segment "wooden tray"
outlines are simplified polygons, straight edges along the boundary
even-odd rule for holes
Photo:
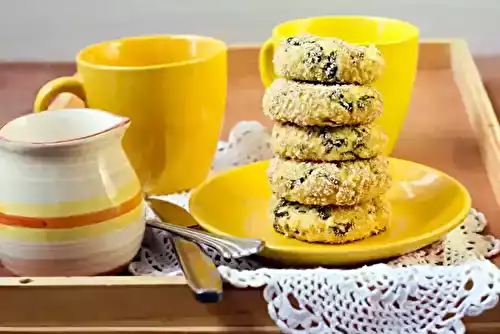
[[[180,333],[279,333],[267,314],[267,308],[260,289],[238,289],[226,287],[223,300],[220,304],[206,305],[196,303],[183,278],[127,277],[85,277],[81,278],[0,278],[0,332],[51,333],[61,332],[100,333],[148,333],[153,332]],[[419,69],[409,115],[393,156],[416,161],[441,169],[460,180],[471,192],[474,207],[486,214],[489,221],[489,232],[500,237],[500,176],[496,172],[500,167],[499,131],[494,111],[482,84],[476,67],[465,42],[460,40],[423,42],[420,49]],[[269,122],[261,113],[260,104],[263,91],[258,72],[258,46],[240,46],[229,49],[229,84],[228,105],[223,138],[233,125],[240,120],[257,120],[269,126]],[[468,333],[500,333],[500,306],[478,317],[467,319]],[[53,103],[52,108],[81,107],[82,102],[69,95],[62,95]]]

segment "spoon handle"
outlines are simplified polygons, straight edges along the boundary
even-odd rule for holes
[[[264,245],[263,241],[258,239],[214,236],[209,233],[175,225],[170,223],[164,222],[157,218],[147,219],[147,224],[153,227],[161,229],[176,234],[194,242],[212,247],[224,257],[227,258],[239,258],[260,252]]]
[[[172,240],[174,245],[175,252],[181,268],[187,281],[197,300],[203,303],[211,303],[218,302],[222,297],[222,281],[217,269],[211,259],[200,249],[198,245],[181,237],[174,235]]]

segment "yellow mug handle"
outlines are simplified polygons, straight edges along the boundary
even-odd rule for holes
[[[86,96],[84,88],[83,83],[80,78],[75,76],[73,77],[61,77],[50,81],[43,86],[39,91],[36,97],[33,108],[35,112],[39,112],[43,111],[48,110],[51,103],[59,94],[64,93],[70,93],[78,97],[82,101],[86,102]]]
[[[271,85],[275,78],[273,63],[274,53],[274,44],[272,39],[268,39],[263,45],[260,50],[259,61],[259,69],[262,83],[267,87]]]

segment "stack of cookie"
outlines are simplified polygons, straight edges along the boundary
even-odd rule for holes
[[[296,36],[283,41],[276,51],[274,62],[275,70],[278,77],[267,90],[263,99],[263,108],[265,115],[277,122],[273,128],[272,142],[275,158],[271,161],[268,173],[273,196],[271,213],[275,230],[290,237],[309,242],[344,243],[365,238],[379,233],[387,228],[390,218],[390,206],[382,195],[390,188],[391,180],[388,168],[388,160],[382,153],[386,143],[386,137],[382,130],[372,123],[382,114],[383,106],[380,94],[370,84],[380,76],[384,65],[380,52],[373,46],[364,47],[351,45],[340,40],[310,36]]]

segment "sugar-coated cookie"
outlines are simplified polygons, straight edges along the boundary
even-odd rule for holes
[[[340,244],[362,239],[375,235],[387,229],[390,223],[391,213],[390,205],[388,201],[382,198],[375,198],[357,205],[340,207],[338,206],[309,206],[291,202],[281,199],[277,199],[273,197],[271,201],[270,210],[270,214],[274,229],[278,232],[288,237],[308,242]]]
[[[270,163],[268,170],[269,183],[274,196],[293,202],[310,205],[353,205],[371,199],[384,193],[390,188],[392,179],[389,173],[389,160],[384,156],[379,156],[370,159],[335,162],[304,162],[274,158]]]
[[[273,128],[271,140],[271,145],[276,156],[289,159],[311,161],[340,161],[371,158],[381,154],[385,147],[388,138],[379,126],[371,124],[356,126],[324,127],[313,126],[311,127],[300,127],[290,123],[276,123]]]
[[[381,77],[384,67],[384,61],[380,52],[374,45],[364,46],[354,45],[335,38],[326,38],[308,35],[299,35],[288,38],[281,42],[275,53],[274,60],[274,70],[278,76],[293,80],[327,83],[335,83],[365,85],[369,84]]]
[[[263,111],[266,116],[277,122],[288,122],[303,126],[331,126],[367,124],[377,119],[383,113],[383,104],[381,96],[375,88],[368,86],[344,85],[326,85],[305,83],[282,79],[276,79],[267,89],[262,100]]]

